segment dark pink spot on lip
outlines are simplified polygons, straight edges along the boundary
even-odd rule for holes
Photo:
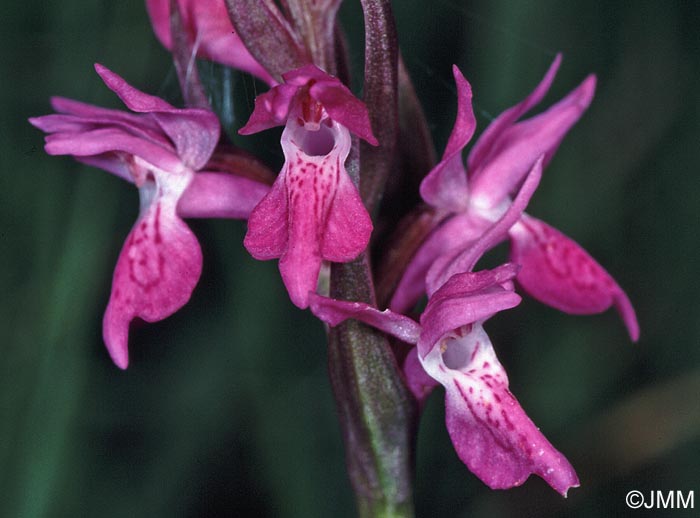
[[[161,204],[157,204],[156,211],[154,221],[154,230],[155,234],[154,239],[156,244],[162,243],[162,239],[160,231],[160,226]]]
[[[507,413],[504,408],[501,411],[501,415],[509,430],[513,430],[516,428],[515,427],[508,417]]]
[[[479,350],[480,346],[479,342],[476,342],[474,348],[470,357],[470,362],[473,362]]]

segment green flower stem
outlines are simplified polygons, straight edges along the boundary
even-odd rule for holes
[[[415,429],[417,409],[413,398],[404,383],[387,339],[383,334],[356,321],[350,321],[329,330],[329,370],[343,433],[349,475],[357,498],[359,517],[413,517],[412,489]],[[352,263],[333,264],[331,276],[331,297],[373,303],[374,296],[367,259],[364,255]]]

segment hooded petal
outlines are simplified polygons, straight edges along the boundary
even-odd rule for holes
[[[310,82],[309,95],[324,107],[330,118],[346,127],[352,133],[375,146],[379,143],[373,135],[368,111],[364,103],[355,97],[349,89],[338,79],[323,72],[312,64],[301,68],[298,77],[302,77],[310,68],[315,68],[316,72],[309,75],[315,78],[313,83]]]
[[[177,205],[177,212],[179,216],[187,218],[193,217],[202,218],[223,218],[246,219],[255,207],[269,191],[269,186],[265,184],[246,178],[219,172],[200,172],[195,173],[193,180],[184,192]]]
[[[519,295],[504,287],[517,273],[517,265],[507,264],[494,269],[477,272],[468,272],[452,276],[438,291],[431,296],[421,318],[422,331],[418,345],[418,353],[423,358],[433,349],[438,346],[441,337],[479,321],[483,321],[500,311],[517,306],[521,299]]]
[[[254,110],[245,126],[238,131],[243,135],[251,134],[286,123],[289,117],[298,114],[307,122],[313,122],[307,119],[305,111],[312,104],[318,103],[332,120],[341,124],[374,146],[378,143],[372,132],[368,111],[363,102],[356,98],[348,88],[338,79],[327,74],[314,65],[309,64],[283,74],[285,84],[275,86],[271,90],[256,97]],[[320,117],[319,113],[309,119]],[[309,103],[309,96],[313,101]]]
[[[420,186],[421,197],[429,204],[437,208],[449,211],[458,212],[464,211],[468,206],[467,174],[464,168],[461,155],[462,151],[473,135],[476,125],[472,104],[472,91],[470,85],[456,66],[452,66],[457,89],[458,99],[457,117],[442,159],[423,180]]]
[[[179,0],[178,3],[184,25],[190,36],[199,56],[251,73],[271,85],[275,83],[270,75],[251,55],[234,29],[229,17],[225,4],[222,0]],[[156,35],[163,46],[170,50],[173,48],[170,19],[170,0],[147,0],[146,5]]]
[[[503,129],[491,145],[490,152],[471,171],[470,185],[474,203],[484,207],[492,207],[501,203],[520,183],[539,156],[544,155],[544,166],[548,164],[568,131],[579,119],[588,107],[594,95],[596,80],[591,74],[581,84],[562,100],[541,114]]]
[[[108,87],[117,94],[127,107],[133,111],[143,113],[149,113],[172,141],[182,162],[196,170],[205,165],[212,153],[219,139],[220,131],[219,123],[215,114],[207,110],[197,108],[181,109],[174,108],[168,103],[157,97],[142,92],[128,84],[125,80],[105,67],[99,64],[95,64],[95,69]]]
[[[520,222],[511,229],[510,234],[512,243],[511,260],[523,266],[517,277],[518,282],[530,295],[544,303],[565,312],[576,314],[592,314],[602,312],[614,304],[623,320],[633,341],[639,338],[639,328],[634,309],[626,294],[614,280],[591,256],[576,243],[555,229],[541,221],[529,216],[524,216]]]
[[[520,485],[533,473],[541,477],[558,492],[565,496],[569,488],[578,486],[579,482],[574,470],[565,457],[552,446],[525,413],[508,389],[508,379],[504,369],[496,357],[492,344],[480,324],[476,324],[465,333],[445,337],[440,348],[435,347],[423,361],[424,369],[446,388],[446,425],[458,456],[476,476],[492,489],[505,489]]]
[[[141,186],[142,210],[121,251],[114,273],[111,296],[103,319],[103,336],[108,350],[115,364],[124,370],[128,364],[128,334],[130,322],[137,317],[149,322],[159,321],[171,315],[188,301],[201,273],[202,261],[201,250],[196,238],[176,213],[177,200],[189,182],[191,175],[185,174],[174,175],[163,171],[149,170],[154,177]]]
[[[249,135],[274,127],[286,124],[292,105],[299,90],[298,86],[282,84],[272,88],[267,92],[258,95],[255,99],[255,106],[253,112],[245,126],[240,129],[238,133],[242,135]]]

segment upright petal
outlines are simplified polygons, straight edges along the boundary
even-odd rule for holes
[[[150,170],[154,177],[141,187],[142,207],[141,215],[129,235],[120,254],[114,274],[110,299],[103,319],[103,336],[108,350],[115,364],[124,370],[128,364],[128,334],[130,322],[137,317],[149,322],[159,321],[174,313],[188,301],[201,273],[202,261],[201,250],[196,238],[176,213],[177,200],[189,181],[188,175],[173,175],[162,171]]]
[[[479,164],[485,160],[486,156],[492,152],[492,147],[499,138],[502,133],[519,119],[523,115],[542,100],[548,91],[552,84],[562,60],[561,54],[557,54],[553,62],[550,66],[544,77],[531,94],[519,103],[500,114],[484,131],[472,149],[469,154],[467,163],[470,171],[474,171]]]
[[[538,157],[544,155],[544,166],[549,163],[561,142],[571,127],[578,121],[590,104],[595,91],[596,78],[591,75],[563,99],[538,116],[512,125],[502,131],[491,145],[490,152],[470,172],[470,185],[474,204],[485,207],[492,207],[501,203],[511,192],[515,190]]]
[[[467,172],[464,168],[461,155],[462,151],[473,135],[476,125],[472,104],[472,91],[470,85],[456,66],[452,66],[457,89],[458,99],[457,117],[442,159],[423,180],[420,186],[421,197],[429,204],[437,208],[448,211],[457,212],[464,211],[468,206]]]
[[[491,343],[479,322],[462,332],[446,336],[422,361],[427,372],[444,386],[446,391],[446,425],[458,456],[476,476],[492,489],[505,489],[520,485],[533,473],[541,477],[554,489],[565,496],[569,488],[578,486],[579,482],[574,470],[565,457],[551,445],[525,413],[508,388],[508,379],[504,369],[497,359]]]
[[[529,294],[542,302],[567,313],[578,314],[592,314],[602,312],[614,304],[621,316],[633,341],[639,338],[639,328],[634,309],[626,294],[614,280],[591,256],[576,243],[555,229],[541,221],[529,216],[524,216],[520,222],[511,228],[510,235],[512,243],[511,260],[523,266],[517,277],[518,282]]]

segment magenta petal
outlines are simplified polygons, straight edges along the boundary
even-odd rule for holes
[[[411,309],[426,291],[426,274],[434,263],[440,258],[445,257],[451,260],[470,243],[483,233],[483,226],[468,213],[458,213],[449,219],[438,228],[434,230],[411,259],[399,283],[389,306],[394,311],[402,313]]]
[[[139,137],[158,146],[168,149],[172,148],[171,142],[157,125],[143,116],[130,118],[126,117],[116,117],[110,114],[105,116],[95,115],[50,114],[38,117],[30,118],[29,122],[36,127],[47,133],[77,134],[97,129],[110,127],[121,130],[135,137]]]
[[[177,109],[159,97],[144,93],[130,85],[120,76],[99,63],[95,63],[94,67],[96,71],[108,88],[118,95],[127,107],[135,112],[148,113],[156,111],[169,111]]]
[[[461,152],[473,135],[476,125],[472,104],[472,94],[471,87],[457,67],[452,66],[458,94],[458,101],[457,118],[441,161],[423,180],[420,186],[421,197],[429,204],[437,208],[457,212],[465,210],[468,206],[467,175],[462,162]]]
[[[419,404],[422,405],[435,387],[439,385],[437,381],[427,374],[423,366],[418,357],[417,348],[412,348],[404,360],[403,371],[406,381],[406,383]]]
[[[285,183],[285,169],[283,169],[267,194],[251,213],[248,222],[248,229],[244,241],[244,246],[255,259],[266,260],[277,258],[283,254],[287,246],[288,236],[288,210],[287,193]]]
[[[224,1],[220,0],[179,0],[179,5],[184,24],[192,39],[199,56],[251,73],[269,84],[275,84],[270,75],[250,54],[235,31],[228,15]],[[146,4],[155,34],[166,49],[172,50],[172,44],[170,20],[170,0],[147,0]]]
[[[196,32],[195,43],[199,43],[204,57],[252,74],[270,85],[277,83],[263,66],[257,62],[245,46],[233,27],[224,2],[220,0],[188,0],[186,12],[194,22],[194,27]]]
[[[491,149],[502,133],[505,130],[513,124],[523,115],[542,100],[548,91],[555,77],[561,62],[562,56],[558,53],[544,77],[531,94],[518,104],[506,110],[493,121],[484,131],[470,152],[467,161],[469,172],[474,171],[485,159],[487,155],[491,153]]]
[[[312,293],[309,296],[309,306],[313,314],[323,321],[333,327],[349,319],[355,319],[387,333],[407,343],[416,344],[420,333],[420,326],[410,318],[387,310],[381,311],[366,303],[338,300]]]
[[[330,118],[346,127],[349,131],[363,139],[372,145],[379,145],[373,134],[368,111],[364,103],[355,97],[350,90],[337,79],[327,75],[328,80],[318,82],[312,85],[309,92],[311,96],[323,105]]]
[[[446,387],[446,425],[457,454],[473,473],[492,489],[505,489],[520,485],[532,474],[537,474],[559,493],[566,497],[569,488],[579,486],[578,478],[572,466],[562,454],[554,448],[525,413],[516,399],[502,382],[487,378],[489,369],[479,369],[471,374],[455,373],[452,387]]]
[[[75,157],[76,160],[87,165],[107,171],[133,184],[134,180],[128,165],[124,157],[117,153],[103,153],[105,154],[81,157]]]
[[[182,164],[177,156],[172,151],[138,137],[133,136],[117,128],[103,128],[77,134],[69,133],[52,134],[47,136],[45,148],[46,152],[51,155],[73,155],[77,157],[91,156],[114,151],[120,151],[143,158],[146,161],[163,170],[177,171],[182,168]]]
[[[565,457],[552,446],[528,417],[508,389],[508,378],[497,358],[490,341],[480,324],[476,324],[466,332],[445,337],[441,347],[433,349],[423,361],[425,370],[443,385],[446,391],[446,425],[454,446],[460,458],[476,476],[492,489],[505,489],[520,485],[533,473],[541,477],[558,492],[565,496],[569,488],[578,486],[579,482],[574,470]]]
[[[172,140],[183,163],[195,170],[201,169],[207,163],[219,140],[220,128],[218,120],[215,114],[207,110],[193,108],[174,112],[156,113],[152,114],[164,131]]]
[[[362,253],[367,246],[373,229],[372,222],[357,189],[342,165],[338,162],[335,167],[340,171],[336,192],[327,218],[321,251],[322,257],[326,260],[337,262],[346,262],[354,259]]]
[[[575,314],[592,314],[604,311],[614,304],[624,321],[632,340],[636,341],[639,336],[639,327],[634,310],[626,294],[614,280],[592,257],[575,242],[547,224],[532,217],[524,216],[519,224],[513,227],[510,232],[512,242],[511,257],[513,261],[522,265],[522,269],[517,277],[518,282],[533,297],[553,307],[565,312]]]
[[[140,128],[143,132],[147,131],[149,136],[157,138],[164,139],[164,137],[160,136],[161,130],[155,121],[148,117],[141,114],[137,114],[111,109],[104,108],[62,97],[55,96],[51,98],[51,104],[55,111],[62,114],[72,115],[91,122],[104,124],[111,123],[119,123],[123,126],[127,125],[133,128]]]
[[[285,124],[287,120],[292,104],[299,89],[298,86],[282,84],[274,87],[267,92],[258,95],[255,99],[255,106],[253,112],[245,126],[239,129],[238,133],[242,135],[249,135],[274,127]]]
[[[128,84],[125,80],[105,67],[99,64],[95,64],[95,69],[108,87],[117,94],[127,107],[134,111],[144,113],[150,113],[168,136],[172,139],[181,161],[196,170],[205,165],[212,153],[219,139],[220,127],[216,115],[210,111],[196,108],[188,109],[177,109],[159,98],[142,92]]]
[[[541,178],[543,157],[541,155],[532,167],[515,198],[500,219],[484,230],[478,238],[468,244],[466,248],[457,254],[444,254],[435,261],[428,271],[426,278],[426,288],[429,296],[447,280],[455,274],[471,271],[481,256],[505,238],[509,229],[521,218],[526,207],[539,184]]]
[[[422,331],[418,345],[418,352],[423,358],[436,346],[441,338],[453,330],[469,326],[478,321],[483,321],[500,311],[517,306],[521,299],[519,295],[503,287],[517,273],[517,266],[510,264],[506,264],[494,269],[477,272],[467,272],[453,276],[437,291],[431,296],[425,310],[421,316]]]
[[[200,172],[195,173],[193,180],[184,192],[177,205],[177,212],[179,216],[186,218],[223,218],[246,219],[255,207],[269,191],[269,186],[250,179],[220,172]]]
[[[596,81],[595,76],[589,76],[575,89],[563,99],[538,116],[515,124],[503,130],[496,140],[492,143],[490,152],[471,172],[470,184],[472,195],[476,203],[488,207],[501,203],[517,186],[539,156],[544,154],[544,166],[548,164],[568,131],[580,118],[588,107],[594,95]]]
[[[188,301],[201,273],[202,261],[201,251],[196,238],[185,224],[175,214],[175,202],[171,196],[156,196],[155,200],[141,215],[128,237],[120,254],[114,274],[110,299],[103,321],[103,336],[109,352],[116,365],[123,369],[128,366],[128,337],[129,323],[137,317],[149,322],[159,321],[174,313]]]

